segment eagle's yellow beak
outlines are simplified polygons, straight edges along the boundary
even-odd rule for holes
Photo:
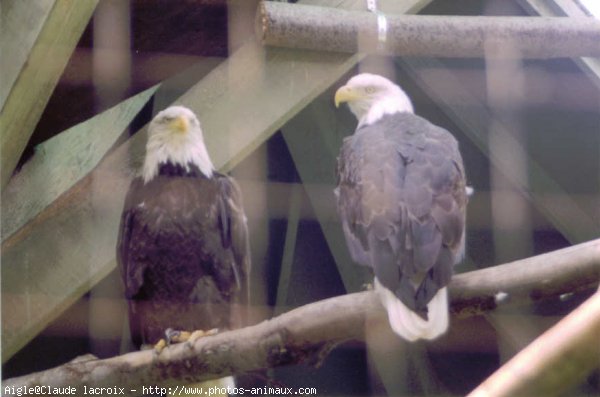
[[[171,128],[175,131],[181,133],[185,133],[188,131],[189,127],[189,123],[186,117],[181,116],[177,116],[171,123]]]
[[[341,87],[336,91],[334,99],[335,105],[337,107],[344,102],[350,102],[361,98],[361,95],[353,88],[346,85]]]

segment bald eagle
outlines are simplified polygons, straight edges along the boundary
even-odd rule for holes
[[[448,326],[448,309],[447,286],[453,273],[453,266],[462,259],[465,241],[465,212],[467,201],[463,163],[456,139],[447,131],[414,114],[411,101],[402,89],[384,77],[365,73],[352,78],[335,93],[335,105],[346,102],[358,121],[356,132],[344,140],[337,162],[337,186],[335,190],[338,211],[349,250],[354,261],[373,268],[375,289],[387,311],[390,324],[395,333],[407,340],[433,339],[444,333]]]
[[[146,152],[142,175],[133,180],[127,194],[122,215],[116,255],[120,267],[129,306],[129,315],[132,340],[137,347],[143,344],[158,344],[166,330],[226,329],[239,327],[244,316],[242,305],[247,304],[250,258],[247,228],[240,189],[233,179],[215,171],[206,149],[200,124],[194,113],[185,107],[173,106],[159,112],[149,125]]]

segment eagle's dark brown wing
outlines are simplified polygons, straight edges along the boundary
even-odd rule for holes
[[[218,179],[220,186],[220,200],[222,201],[220,219],[222,224],[221,231],[223,238],[223,247],[231,250],[234,259],[233,263],[236,281],[240,290],[233,296],[232,303],[231,323],[230,328],[237,328],[247,325],[248,317],[247,309],[249,304],[250,298],[249,277],[251,265],[250,249],[246,216],[244,211],[241,191],[238,185],[234,179],[225,175],[220,175]]]
[[[130,303],[130,321],[134,343],[157,343],[167,328],[192,330],[196,329],[231,328],[239,326],[239,316],[233,307],[248,302],[242,295],[248,294],[247,281],[250,262],[246,224],[239,189],[230,177],[215,174],[213,178],[195,177],[157,176],[145,185],[138,178],[132,182],[125,204],[117,249],[117,258],[120,265],[125,288],[125,293]]]

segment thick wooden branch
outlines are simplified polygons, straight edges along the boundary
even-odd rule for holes
[[[264,45],[352,53],[360,52],[407,56],[446,57],[487,57],[496,55],[494,49],[500,46],[514,48],[514,56],[525,58],[542,58],[600,56],[600,21],[594,18],[510,17],[487,17],[414,15],[385,15],[385,22],[377,15],[371,12],[343,10],[323,7],[263,1],[259,8],[256,24],[257,34]],[[381,32],[382,22],[387,25],[386,33]],[[379,38],[383,33],[384,41]]]
[[[150,351],[136,352],[108,359],[71,362],[56,368],[4,381],[3,387],[30,387],[38,385],[57,387],[73,386],[81,391],[84,385],[98,387],[122,387],[127,394],[139,394],[140,385],[163,385],[167,387],[266,368],[305,362],[319,363],[337,344],[350,340],[362,340],[366,315],[379,316],[385,321],[385,312],[374,292],[368,291],[340,296],[303,306],[257,325],[200,339],[190,345],[182,344],[167,348],[157,357]],[[493,309],[498,305],[493,298],[499,292],[504,292],[513,298],[505,301],[513,304],[551,298],[561,294],[596,287],[600,278],[600,239],[551,253],[488,269],[470,272],[456,276],[450,285],[453,315],[467,316]]]
[[[530,396],[547,396],[560,395],[583,380],[591,371],[600,365],[600,290],[591,297],[553,327],[543,334],[509,361],[472,392],[468,397],[507,397]]]
[[[590,241],[559,250],[497,266],[458,275],[453,278],[450,285],[451,301],[451,313],[462,317],[485,312],[495,309],[499,305],[508,306],[540,301],[565,294],[577,292],[597,287],[600,276],[600,239]],[[497,303],[499,292],[502,296],[501,303]]]

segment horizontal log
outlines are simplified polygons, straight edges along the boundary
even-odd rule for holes
[[[514,56],[525,58],[556,58],[563,57],[600,56],[600,20],[592,18],[455,16],[417,15],[387,15],[361,11],[343,10],[323,7],[272,2],[262,2],[257,13],[256,30],[263,45],[351,53],[360,52],[404,56],[449,57],[494,57],[496,48],[512,48]],[[382,22],[384,18],[387,28],[382,37]]]

